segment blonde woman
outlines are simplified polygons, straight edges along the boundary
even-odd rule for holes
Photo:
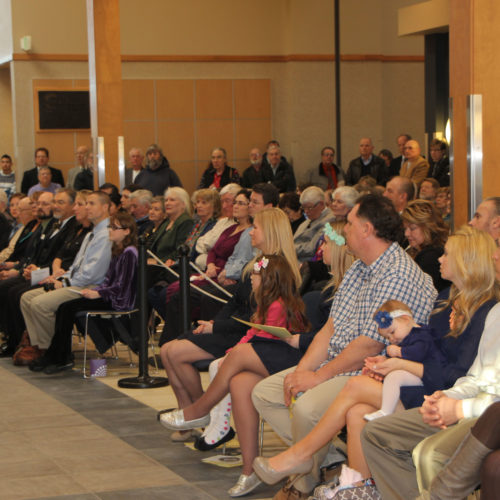
[[[293,473],[306,473],[312,471],[314,454],[321,449],[346,425],[348,430],[348,458],[350,467],[360,472],[365,480],[371,475],[362,452],[360,438],[361,431],[366,423],[363,418],[364,414],[374,411],[380,407],[382,396],[381,378],[394,370],[405,370],[422,379],[424,386],[402,388],[399,409],[416,407],[422,404],[424,391],[429,395],[436,390],[450,388],[458,377],[464,376],[475,358],[487,315],[499,298],[499,284],[496,280],[493,259],[496,244],[487,233],[465,226],[457,231],[446,243],[444,255],[440,259],[442,276],[452,282],[451,288],[442,292],[438,298],[437,308],[428,323],[437,333],[441,349],[448,360],[444,366],[430,361],[418,363],[396,357],[390,358],[379,356],[365,359],[365,375],[352,377],[311,432],[303,439],[284,452],[269,459],[259,458],[254,464],[254,469],[266,482],[275,483]]]

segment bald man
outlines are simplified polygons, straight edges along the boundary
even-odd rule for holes
[[[491,197],[484,200],[477,208],[469,224],[477,229],[488,232],[496,241],[500,236],[500,197]]]
[[[404,146],[404,155],[406,159],[401,168],[399,176],[408,178],[414,182],[419,187],[423,180],[427,177],[429,169],[429,164],[427,160],[421,156],[421,149],[419,143],[414,140],[408,140]]]
[[[74,182],[76,177],[81,171],[85,169],[87,157],[90,149],[86,146],[78,146],[75,153],[75,157],[77,165],[68,171],[68,178],[67,187],[74,188]]]
[[[373,154],[374,147],[371,138],[361,138],[359,145],[360,156],[352,160],[350,163],[345,177],[347,185],[354,185],[358,183],[360,178],[367,175],[371,176],[377,180],[377,184],[384,185],[387,179],[387,170],[384,161],[379,157]]]

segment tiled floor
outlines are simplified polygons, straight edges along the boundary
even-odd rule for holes
[[[136,373],[136,369],[120,368],[120,376],[112,375],[104,379],[83,379],[77,370],[51,376],[31,372],[26,368],[13,366],[11,359],[0,359],[0,468],[2,475],[0,498],[8,500],[52,498],[82,500],[99,499],[160,499],[193,500],[230,498],[226,492],[236,481],[240,473],[240,468],[221,468],[199,462],[206,455],[170,441],[169,432],[156,422],[156,409],[175,406],[171,388],[120,391],[116,390],[116,379],[125,373]],[[259,499],[272,497],[277,488],[261,485],[254,493],[244,498]],[[279,443],[272,435],[266,438],[266,451],[271,452]]]

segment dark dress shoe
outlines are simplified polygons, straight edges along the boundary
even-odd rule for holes
[[[15,351],[16,350],[12,347],[6,342],[0,346],[0,357],[12,357]]]
[[[69,361],[65,363],[55,364],[51,364],[47,366],[43,369],[43,372],[48,375],[49,375],[72,369],[75,365],[74,361]]]
[[[50,360],[44,356],[43,356],[38,359],[34,361],[29,364],[29,369],[34,372],[40,372],[44,370],[45,368],[51,364]]]
[[[215,443],[211,444],[207,444],[203,436],[199,437],[195,439],[194,447],[200,451],[209,451],[233,439],[235,435],[234,429],[231,426],[228,433]]]

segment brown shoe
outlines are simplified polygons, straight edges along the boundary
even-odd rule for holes
[[[13,357],[14,361],[21,351],[26,347],[31,346],[30,338],[28,333],[26,329],[22,335],[21,340],[19,343],[16,347]]]
[[[23,348],[31,345],[30,338],[28,333],[27,330],[25,330],[22,335],[21,340],[18,346],[19,347]]]
[[[13,361],[14,365],[19,366],[29,366],[32,362],[37,360],[44,354],[46,350],[39,349],[38,346],[28,346],[23,348],[14,355]]]
[[[273,498],[273,500],[306,500],[311,496],[307,493],[303,493],[298,490],[291,484],[291,480],[288,480],[285,484],[277,493]]]

